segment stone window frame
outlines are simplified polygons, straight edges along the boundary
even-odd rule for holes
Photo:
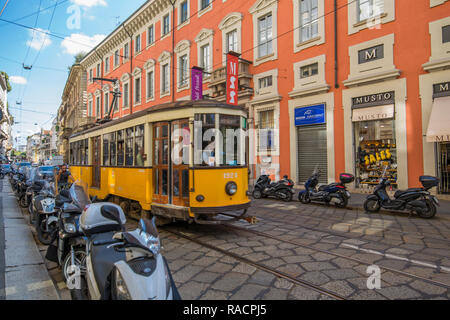
[[[391,22],[395,20],[395,0],[377,0],[379,1],[383,1],[383,12],[379,13],[379,14],[365,20],[359,21],[358,16],[358,7],[359,1],[348,0],[348,35],[357,33],[362,30],[370,28],[379,28],[379,25],[385,24]]]
[[[107,84],[105,84],[102,89],[103,98],[103,102],[102,106],[103,110],[103,115],[106,115],[106,111],[105,104],[106,102],[105,95],[108,95],[108,112],[109,110],[110,104],[109,106],[110,100],[110,93],[109,93],[111,89],[109,85]]]
[[[125,64],[130,58],[130,42],[128,38],[126,41],[125,40],[122,46],[123,48],[123,59],[122,63]],[[125,49],[127,43],[128,45],[128,57],[125,53]]]
[[[257,74],[256,73],[253,77],[253,82],[255,85],[254,93],[255,91],[254,98],[256,99],[262,96],[264,96],[268,95],[273,96],[278,95],[278,69],[276,68]],[[259,86],[259,80],[268,76],[272,76],[272,86],[270,86],[260,89]]]
[[[93,78],[94,68],[92,68],[94,67],[90,68],[88,77],[88,81],[89,83],[93,83]]]
[[[236,52],[241,54],[242,50],[242,24],[243,14],[239,12],[232,12],[224,17],[219,24],[219,28],[222,34],[222,48],[223,54],[222,61],[224,66],[226,65],[227,41],[227,34],[232,31],[236,30],[237,34],[237,48]]]
[[[172,82],[171,75],[171,71],[170,73],[171,67],[171,53],[167,51],[163,51],[159,57],[158,59],[158,63],[160,67],[160,78],[159,76],[160,82],[160,98],[162,98],[170,95],[171,93],[171,80]],[[167,74],[168,80],[168,90],[165,92],[162,91],[163,85],[163,77],[162,73],[164,65],[168,65],[168,76]]]
[[[177,22],[177,30],[179,30],[190,23],[191,7],[190,8],[191,2],[190,4],[191,0],[181,0],[179,3],[178,7]],[[181,22],[181,5],[185,2],[187,2],[187,19],[183,22]]]
[[[210,60],[209,62],[210,66],[210,70],[205,70],[203,71],[212,73],[213,69],[214,59],[213,55],[214,49],[213,51],[214,35],[214,30],[210,29],[203,28],[198,34],[195,38],[195,41],[197,45],[197,64],[198,66],[202,66],[201,59],[201,48],[206,45],[209,44],[209,48],[210,50],[209,54]],[[212,76],[208,74],[204,74],[204,82],[209,82]]]
[[[392,33],[387,35],[354,45],[348,48],[350,60],[350,72],[348,78],[342,82],[343,84],[348,87],[376,81],[395,79],[400,75],[400,70],[397,69],[394,63],[394,54],[395,34]],[[359,64],[358,53],[362,50],[378,46],[379,45],[383,45],[384,49],[384,57],[376,60]]]
[[[146,79],[145,94],[146,102],[154,101],[155,99],[155,69],[156,61],[153,59],[149,59],[144,65],[145,75]],[[153,90],[152,95],[150,98],[148,95],[148,73],[151,72],[153,73]]]
[[[258,104],[253,106],[255,129],[259,124],[260,113],[265,111],[269,111],[273,110],[274,136],[274,143],[273,141],[274,148],[269,150],[260,150],[259,145],[259,136],[255,131],[255,142],[253,147],[254,149],[254,154],[257,156],[274,156],[276,157],[280,155],[280,138],[279,134],[280,126],[280,101],[268,101],[270,102]]]
[[[430,8],[432,8],[440,5],[445,3],[446,2],[450,0],[430,0]]]
[[[155,25],[156,24],[152,23],[146,27],[146,36],[147,34],[146,41],[146,49],[154,45],[155,43]],[[152,40],[154,40],[150,43],[149,39],[150,35],[150,27],[152,30]]]
[[[120,59],[121,55],[120,52],[120,48],[119,48],[115,50],[114,49],[113,58],[113,70],[117,69],[120,65]],[[118,62],[116,65],[116,53],[118,53],[117,58]]]
[[[133,89],[134,87],[132,100],[134,108],[136,106],[137,106],[141,105],[143,100],[142,95],[142,69],[138,67],[136,67],[133,71]],[[140,84],[139,97],[140,97],[139,101],[136,101],[136,91],[137,93],[136,86],[136,80],[140,80]]]
[[[317,56],[308,59],[299,61],[293,63],[294,86],[293,91],[288,94],[292,98],[312,94],[316,94],[328,91],[330,87],[326,81],[326,55],[325,54]],[[300,72],[301,68],[309,65],[316,64],[317,62],[318,68],[318,74],[305,78],[301,78]]]
[[[129,73],[126,73],[121,76],[122,87],[122,110],[125,110],[130,108],[130,81],[131,77]],[[127,105],[125,105],[125,92],[124,90],[126,84],[128,87],[128,97],[127,102],[126,100]]]
[[[134,38],[134,55],[135,57],[141,54],[143,50],[142,43],[142,33],[140,32],[138,32]],[[139,51],[137,51],[137,40],[139,37]]]
[[[107,57],[105,57],[104,64],[104,74],[106,75],[110,73],[111,72],[110,67],[110,56],[109,53]]]
[[[161,28],[160,33],[161,35],[159,40],[161,40],[169,36],[170,36],[172,27],[172,15],[171,10],[167,10],[161,14]],[[164,19],[167,15],[169,18],[169,30],[165,35],[164,30]]]
[[[442,27],[450,25],[450,17],[446,17],[444,18],[429,22],[429,31],[430,37],[431,55],[429,61],[422,65],[424,70],[429,71],[429,72],[443,70],[450,67],[450,42],[443,43],[442,34]]]
[[[90,92],[89,94],[88,97],[87,111],[87,115],[88,117],[92,117],[93,116],[94,106],[93,96]]]
[[[176,45],[174,50],[176,55],[177,69],[177,83],[176,87],[178,92],[185,90],[190,88],[190,78],[189,74],[190,66],[190,57],[191,41],[187,40],[182,40]],[[179,68],[179,64],[180,58],[185,55],[187,55],[187,82],[185,85],[181,86],[179,81],[180,77],[181,69]]]
[[[259,36],[258,27],[258,19],[270,13],[272,14],[272,53],[262,57],[258,57],[258,47],[257,45],[253,51],[253,57],[254,67],[269,61],[278,60],[278,52],[277,48],[278,38],[277,24],[278,0],[259,0],[248,10],[252,14],[253,22],[253,44],[259,44],[258,40]]]
[[[95,118],[99,118],[99,116],[101,113],[102,108],[101,101],[101,92],[98,88],[94,93],[95,99]]]
[[[198,11],[197,16],[200,17],[206,13],[213,10],[213,0],[209,0],[209,5],[203,9],[201,9],[201,4],[202,0],[198,0]]]
[[[300,0],[293,0],[293,12],[294,30],[293,34],[294,48],[294,53],[300,52],[300,51],[311,47],[320,45],[325,43],[325,19],[324,15],[325,11],[325,0],[318,0],[318,36],[305,41],[300,40]]]

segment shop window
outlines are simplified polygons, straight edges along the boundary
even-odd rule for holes
[[[133,138],[133,128],[127,128],[126,131],[126,138],[125,157],[125,165],[128,166],[133,166],[134,162],[133,145],[134,136]]]
[[[145,160],[144,147],[144,125],[140,125],[135,127],[135,157],[136,161],[135,165],[139,167],[143,167],[144,165]]]
[[[354,122],[356,154],[356,174],[357,182],[360,187],[374,186],[377,185],[385,167],[387,166],[386,177],[390,179],[393,188],[397,188],[397,162],[396,145],[394,125],[394,120],[390,119],[388,120],[381,120]]]
[[[265,110],[267,111],[262,111],[258,113],[259,117],[258,126],[258,151],[261,152],[271,151],[274,150],[274,110]]]
[[[302,79],[310,77],[318,74],[318,63],[314,63],[309,65],[300,67],[300,78]]]

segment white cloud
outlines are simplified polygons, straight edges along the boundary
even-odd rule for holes
[[[36,50],[40,50],[42,48],[43,49],[51,45],[52,42],[49,35],[42,32],[48,32],[48,30],[45,30],[38,28],[35,30],[30,30],[30,34],[31,40],[27,40],[27,45]]]
[[[103,6],[107,6],[107,4],[105,0],[71,0],[71,2],[77,5],[85,7],[92,7],[100,5]]]
[[[9,79],[10,82],[16,84],[22,85],[27,84],[27,82],[26,78],[25,78],[21,76],[10,76]]]
[[[90,37],[83,34],[71,34],[70,36],[65,38],[60,45],[64,48],[64,52],[71,55],[74,55],[80,52],[86,52],[86,53],[90,51],[107,36],[100,34]]]

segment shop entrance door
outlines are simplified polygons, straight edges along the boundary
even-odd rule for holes
[[[311,175],[317,165],[321,172],[319,183],[327,183],[327,170],[328,166],[327,157],[327,139],[326,124],[319,124],[321,125],[304,126],[300,126],[297,130],[298,176],[298,183],[305,183]]]
[[[450,194],[450,141],[445,143],[439,143],[438,146],[438,173],[440,180],[439,189],[439,193],[444,194]]]

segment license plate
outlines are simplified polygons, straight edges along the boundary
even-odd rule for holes
[[[52,213],[54,212],[55,204],[55,200],[53,199],[43,199],[45,200],[41,200],[41,203],[43,210],[44,213]]]

